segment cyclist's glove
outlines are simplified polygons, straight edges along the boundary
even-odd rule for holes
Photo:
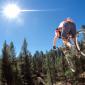
[[[56,46],[53,46],[53,49],[56,49]]]
[[[58,37],[61,38],[61,36]]]

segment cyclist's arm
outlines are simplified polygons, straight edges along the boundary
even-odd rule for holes
[[[59,32],[55,32],[55,35],[53,41],[53,47],[54,45],[56,48],[56,44],[58,37],[59,39],[60,34],[59,36]]]
[[[60,36],[59,30],[60,31],[62,31],[63,23],[64,25],[65,21],[62,21],[59,25],[55,32],[55,34],[53,42],[53,46],[56,47],[56,44],[57,40]]]

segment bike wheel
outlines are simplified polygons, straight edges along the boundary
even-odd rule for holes
[[[83,56],[85,56],[85,30],[81,30],[77,32],[76,39],[76,44],[77,50],[80,50],[80,54]]]

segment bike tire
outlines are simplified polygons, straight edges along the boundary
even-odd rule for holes
[[[80,54],[83,56],[85,56],[85,30],[81,30],[77,32],[76,37],[76,45],[78,52],[80,49]]]

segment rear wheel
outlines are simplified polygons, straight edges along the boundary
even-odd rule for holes
[[[81,30],[77,32],[76,43],[77,50],[80,50],[80,54],[83,56],[85,56],[85,30]]]

